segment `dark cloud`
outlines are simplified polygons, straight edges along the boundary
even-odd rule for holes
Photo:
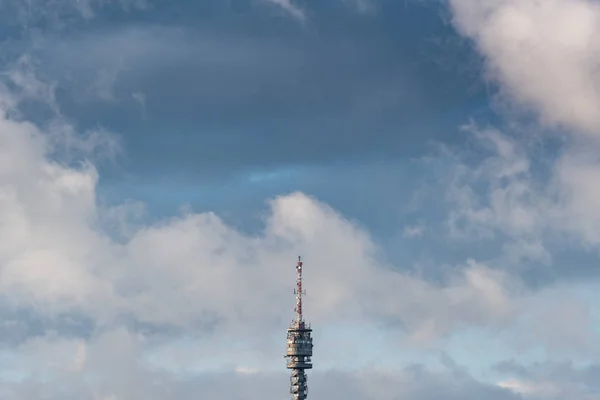
[[[176,29],[169,23],[174,14],[161,15],[157,10],[145,11],[146,19],[134,26],[113,22],[111,28],[93,26],[73,32],[59,33],[39,37],[30,51],[37,56],[48,79],[59,82],[57,96],[63,112],[84,127],[103,126],[121,134],[127,152],[120,171],[138,174],[191,174],[195,178],[224,176],[244,168],[324,164],[397,158],[425,150],[424,143],[431,138],[457,140],[458,134],[447,126],[456,126],[484,101],[481,90],[468,90],[478,85],[477,61],[471,49],[465,46],[433,8],[412,2],[403,7],[387,4],[386,12],[369,18],[358,18],[352,13],[340,13],[334,20],[332,13],[340,10],[339,2],[331,1],[316,10],[308,27],[290,27],[292,20],[281,26],[276,17],[269,21],[270,32],[264,32],[264,11],[262,7],[245,8],[235,1],[225,11],[209,1],[201,7],[179,2],[171,11],[186,11],[196,19],[178,19]],[[221,20],[226,14],[231,21],[245,20],[245,24],[229,24]]]
[[[121,135],[124,152],[115,164],[101,164],[102,188],[110,199],[115,192],[151,202],[156,213],[170,213],[183,202],[232,215],[230,220],[259,219],[265,197],[302,188],[392,238],[403,223],[397,204],[410,202],[412,184],[395,168],[408,158],[427,151],[429,138],[460,142],[462,134],[453,128],[484,103],[476,54],[448,26],[437,4],[418,2],[381,2],[378,14],[360,15],[347,1],[333,1],[304,3],[309,21],[303,26],[259,2],[232,1],[176,2],[153,1],[150,8],[134,13],[104,3],[84,25],[70,21],[67,30],[45,30],[9,43],[5,57],[28,53],[38,75],[55,84],[60,111],[82,129],[105,127]],[[248,184],[243,181],[247,173],[313,167],[309,174]],[[33,105],[23,112],[37,122],[49,116]],[[367,209],[379,209],[378,216],[367,216]],[[369,186],[357,196],[357,187]]]

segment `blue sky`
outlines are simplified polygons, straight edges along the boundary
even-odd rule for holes
[[[194,1],[130,0],[0,0],[0,317],[0,397],[12,400],[55,399],[125,400],[142,398],[285,399],[288,380],[282,356],[287,325],[293,316],[294,262],[299,253],[306,258],[307,316],[315,328],[315,368],[310,374],[311,398],[384,399],[493,399],[590,400],[598,398],[598,252],[600,244],[599,189],[600,92],[597,75],[600,8],[592,0],[395,0],[210,0]]]

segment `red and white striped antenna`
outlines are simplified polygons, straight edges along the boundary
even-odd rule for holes
[[[296,299],[296,308],[295,310],[297,314],[297,322],[301,324],[303,323],[302,304],[302,296],[305,292],[302,287],[302,269],[303,263],[301,257],[302,256],[298,256],[298,260],[296,268],[297,272],[297,288],[295,289]]]

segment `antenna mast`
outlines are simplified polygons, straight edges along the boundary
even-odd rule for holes
[[[296,268],[297,274],[297,286],[295,290],[296,296],[296,308],[295,310],[297,314],[297,321],[299,324],[303,324],[302,303],[302,295],[306,293],[302,290],[302,269],[303,263],[299,255]]]
[[[296,296],[296,318],[287,330],[287,349],[285,357],[287,358],[287,368],[291,370],[290,387],[290,392],[292,395],[292,400],[306,400],[308,393],[307,378],[305,370],[313,368],[311,360],[313,347],[311,334],[312,330],[309,324],[306,324],[303,318],[302,299],[302,295],[305,294],[302,287],[302,273],[303,263],[301,257],[298,257],[296,268],[297,274],[297,279],[295,292]]]

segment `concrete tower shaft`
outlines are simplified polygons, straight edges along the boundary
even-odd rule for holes
[[[309,323],[308,325],[303,319],[302,300],[302,296],[304,293],[302,287],[302,270],[303,264],[300,256],[296,267],[297,271],[296,304],[296,318],[287,330],[287,349],[285,357],[287,358],[287,368],[291,369],[290,388],[290,392],[292,395],[292,400],[306,400],[308,393],[307,378],[305,370],[313,368],[311,360],[313,347],[311,334],[312,330]]]

